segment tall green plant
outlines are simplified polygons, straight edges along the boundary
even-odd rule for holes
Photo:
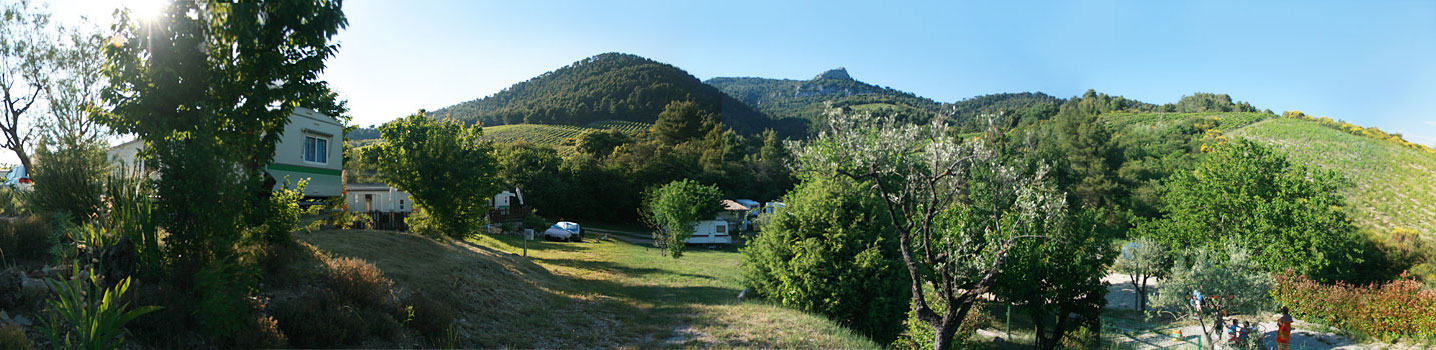
[[[134,245],[138,256],[137,271],[155,271],[162,267],[163,253],[159,245],[159,223],[156,217],[156,203],[154,182],[138,168],[124,167],[105,178],[104,195],[107,210],[102,217],[103,225],[111,231],[128,238]]]
[[[55,297],[48,302],[53,315],[43,320],[42,330],[56,348],[81,349],[115,349],[122,343],[127,332],[125,325],[136,318],[160,309],[158,306],[145,306],[130,308],[129,303],[120,301],[129,288],[130,278],[125,278],[106,290],[96,272],[91,270],[87,272],[88,278],[80,278],[71,280],[59,279],[46,282],[56,291]],[[80,270],[76,267],[71,271],[75,275],[80,275]]]
[[[462,237],[475,232],[483,221],[488,208],[488,200],[500,189],[495,175],[498,167],[491,143],[482,139],[482,128],[478,126],[464,126],[453,120],[429,118],[423,110],[415,114],[387,123],[380,127],[381,135],[386,142],[369,148],[366,158],[376,159],[381,176],[390,184],[411,194],[416,207],[421,207],[433,220],[439,232],[455,237]]]
[[[75,223],[93,218],[98,214],[105,176],[108,166],[103,148],[97,143],[74,140],[45,140],[38,148],[33,168],[28,170],[35,184],[33,193],[29,194],[31,203],[37,211],[47,214],[58,212],[68,212]]]
[[[693,233],[693,227],[698,221],[714,218],[721,208],[722,192],[715,186],[705,185],[693,180],[683,179],[652,189],[646,194],[643,215],[647,224],[653,231],[653,244],[666,248],[666,253],[675,258],[681,257],[686,241]]]

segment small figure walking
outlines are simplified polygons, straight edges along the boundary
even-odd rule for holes
[[[1277,322],[1278,328],[1275,341],[1277,345],[1278,350],[1290,350],[1290,344],[1293,318],[1289,315],[1289,311],[1287,307],[1283,306],[1281,309],[1281,316]]]

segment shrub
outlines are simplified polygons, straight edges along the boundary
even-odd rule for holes
[[[30,216],[7,221],[3,224],[10,227],[3,230],[13,233],[14,249],[5,251],[6,259],[17,259],[38,262],[42,262],[50,256],[51,248],[53,242],[51,225],[42,218]]]
[[[213,337],[229,340],[246,330],[248,318],[252,310],[244,298],[257,286],[260,271],[246,262],[228,259],[216,261],[199,271],[195,276],[195,289],[199,297],[194,313],[206,332]]]
[[[29,194],[29,199],[35,210],[40,213],[68,212],[76,222],[94,217],[98,212],[103,186],[103,179],[108,166],[103,148],[99,144],[71,142],[53,142],[47,140],[40,142],[32,168],[28,170],[35,184],[33,192]]]
[[[354,312],[352,308],[342,307],[317,296],[310,296],[275,304],[273,312],[279,327],[288,338],[290,345],[302,348],[331,348],[355,344],[362,339],[366,326]]]
[[[1187,298],[1194,289],[1211,298],[1203,305],[1217,305],[1202,308],[1203,314],[1217,312],[1219,307],[1233,313],[1249,314],[1261,310],[1270,310],[1270,299],[1268,293],[1272,285],[1270,274],[1262,271],[1260,266],[1246,249],[1228,245],[1224,250],[1201,247],[1189,256],[1174,263],[1166,279],[1160,284],[1157,297],[1151,300],[1153,309],[1182,315],[1191,312]]]
[[[439,342],[449,333],[454,316],[449,306],[437,301],[422,294],[413,294],[406,301],[412,313],[408,322],[408,327],[418,332],[431,342]]]
[[[904,330],[891,345],[892,348],[901,349],[919,350],[934,349],[934,327],[918,319],[914,311],[908,310],[907,318],[902,324]],[[996,321],[987,314],[982,303],[973,303],[970,311],[953,337],[951,345],[951,349],[966,349],[977,348],[981,341],[973,338],[973,334],[979,329],[990,327]],[[946,306],[940,298],[930,297],[934,294],[929,290],[928,301],[934,312],[941,314],[946,311]]]
[[[1381,284],[1358,286],[1342,283],[1324,284],[1287,270],[1276,277],[1276,287],[1270,292],[1275,301],[1290,308],[1293,313],[1322,320],[1328,325],[1360,335],[1387,341],[1393,341],[1402,337],[1436,339],[1436,290],[1423,290],[1423,284],[1404,275],[1402,279]]]
[[[17,216],[26,214],[28,211],[22,200],[24,196],[16,190],[5,186],[0,186],[0,216]]]
[[[267,212],[257,216],[263,218],[262,223],[256,228],[258,236],[265,245],[292,241],[290,233],[299,228],[299,223],[303,215],[317,213],[318,205],[307,209],[300,206],[299,202],[304,198],[304,191],[309,179],[300,179],[294,188],[284,188],[271,193],[263,208]],[[285,183],[289,183],[287,176]]]
[[[115,349],[122,342],[126,333],[125,325],[134,319],[159,308],[155,306],[146,306],[130,309],[128,303],[119,301],[128,290],[130,279],[120,280],[113,288],[104,289],[98,275],[90,270],[88,278],[69,280],[48,281],[49,285],[56,291],[53,299],[49,300],[49,305],[53,315],[45,319],[42,326],[51,344],[57,347],[93,349]],[[73,274],[80,275],[79,270],[75,269]]]
[[[329,271],[328,278],[328,284],[333,297],[337,302],[361,307],[370,307],[386,309],[393,304],[394,298],[391,290],[393,282],[384,276],[382,271],[374,265],[360,259],[349,258],[332,259],[328,264]]]
[[[34,342],[27,337],[23,328],[17,324],[13,323],[9,323],[0,327],[0,349],[29,350],[34,348]]]
[[[252,326],[252,332],[246,337],[241,337],[237,339],[237,344],[239,348],[248,348],[252,349],[267,348],[277,348],[284,347],[287,342],[287,338],[283,332],[279,327],[277,320],[271,316],[260,315],[255,317]]]
[[[890,230],[888,214],[878,199],[850,180],[812,177],[787,195],[788,208],[772,219],[772,223],[743,250],[743,274],[748,285],[759,295],[792,307],[825,315],[881,343],[891,342],[901,330],[901,319],[911,303],[906,292],[909,279],[899,257],[896,234]]]
[[[431,237],[439,237],[443,235],[443,231],[440,228],[439,224],[430,216],[426,210],[421,210],[417,207],[414,211],[404,219],[404,223],[409,227],[409,231]]]

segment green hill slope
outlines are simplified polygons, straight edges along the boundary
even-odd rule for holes
[[[757,133],[769,127],[787,134],[802,134],[804,125],[798,122],[774,122],[762,113],[710,86],[677,67],[630,54],[606,53],[585,59],[514,85],[490,96],[431,111],[432,116],[456,119],[488,125],[527,124],[584,125],[603,120],[620,120],[638,122],[653,122],[668,103],[674,101],[693,101],[705,110],[721,114],[726,125],[742,133]]]
[[[774,79],[747,77],[721,77],[709,79],[705,82],[776,119],[788,119],[820,121],[828,103],[835,107],[843,107],[877,112],[894,113],[913,120],[925,120],[938,113],[941,105],[933,100],[890,88],[876,86],[852,79],[844,68],[838,68],[823,73],[810,80]]]
[[[585,126],[534,124],[521,124],[493,126],[484,128],[484,139],[500,143],[524,141],[533,144],[553,147],[563,155],[573,151],[575,139],[584,129],[617,129],[622,132],[634,135],[647,130],[651,124],[625,121],[611,121],[598,121]]]
[[[1227,134],[1236,137],[1243,137],[1269,144],[1286,151],[1296,160],[1336,171],[1347,177],[1354,184],[1347,196],[1353,213],[1353,218],[1361,227],[1384,231],[1399,228],[1413,229],[1428,237],[1436,237],[1436,156],[1389,141],[1355,135],[1323,126],[1316,122],[1286,118],[1264,120]]]

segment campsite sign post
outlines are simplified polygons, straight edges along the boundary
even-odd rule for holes
[[[527,257],[527,241],[532,240],[533,238],[533,229],[525,229],[525,233],[523,247],[523,253],[524,257]]]

